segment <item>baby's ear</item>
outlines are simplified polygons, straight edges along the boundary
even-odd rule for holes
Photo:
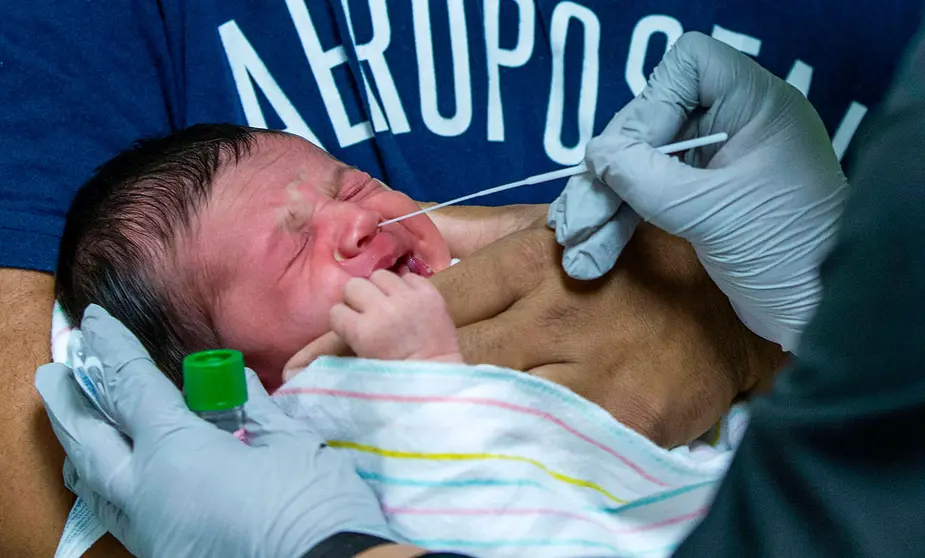
[[[355,356],[345,341],[336,332],[328,332],[307,345],[293,356],[285,365],[283,371],[283,381],[288,381],[299,373],[316,359],[322,356]]]

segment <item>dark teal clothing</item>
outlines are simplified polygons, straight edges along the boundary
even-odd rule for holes
[[[925,349],[925,80],[925,47],[919,37],[879,115],[859,138],[847,173],[853,189],[836,248],[823,267],[824,298],[816,316],[802,337],[799,359],[779,377],[772,394],[754,402],[751,424],[709,515],[677,552],[677,556],[817,556],[925,556]]]

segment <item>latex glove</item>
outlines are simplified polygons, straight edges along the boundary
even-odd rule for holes
[[[557,241],[565,247],[563,265],[570,276],[582,279],[596,278],[609,270],[630,237],[638,215],[665,230],[691,241],[710,276],[730,299],[740,319],[754,332],[791,350],[822,297],[818,268],[831,247],[847,193],[847,183],[820,117],[801,93],[759,66],[756,62],[729,46],[698,33],[683,34],[658,66],[645,90],[616,115],[600,136],[590,140],[586,154],[590,174],[572,178],[548,212],[548,224],[556,229]],[[724,131],[731,136],[726,143],[693,150],[684,162],[658,152],[653,146]]]
[[[146,351],[124,326],[99,307],[91,306],[86,312],[81,326],[89,349],[101,358],[114,417],[126,435],[107,423],[83,395],[66,367],[54,363],[38,369],[36,382],[55,431],[68,456],[65,471],[65,484],[91,506],[106,528],[134,554],[142,557],[263,556],[301,557],[328,536],[347,530],[391,538],[376,499],[346,458],[327,446],[308,426],[285,415],[267,395],[254,374],[248,370],[247,428],[250,446],[189,412],[178,389],[155,367]]]

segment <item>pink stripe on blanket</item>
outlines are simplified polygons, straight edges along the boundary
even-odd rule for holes
[[[637,465],[617,452],[573,428],[560,419],[545,412],[501,401],[484,398],[472,398],[437,396],[406,396],[386,394],[374,394],[317,388],[283,388],[274,393],[274,396],[309,394],[369,400],[410,403],[462,403],[492,406],[539,417],[553,423],[582,440],[606,452],[619,460],[643,478],[661,487],[669,487],[670,485],[652,476]]]
[[[53,333],[52,338],[52,343],[54,343],[64,334],[70,333],[74,329],[71,327],[65,327]]]

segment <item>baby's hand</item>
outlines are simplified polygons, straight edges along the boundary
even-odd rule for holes
[[[462,362],[455,326],[447,310],[444,299],[434,286],[424,278],[410,273],[403,278],[387,270],[377,270],[368,279],[352,278],[345,286],[344,303],[335,305],[330,312],[330,327],[343,338],[359,357],[389,360],[435,360],[447,362]]]

